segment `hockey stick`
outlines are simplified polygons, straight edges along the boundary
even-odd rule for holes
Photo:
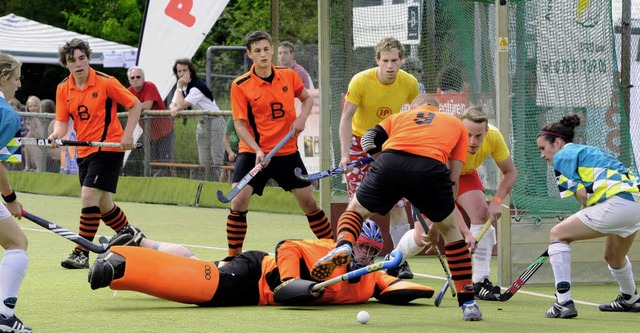
[[[254,178],[256,174],[262,170],[266,162],[267,162],[293,137],[293,132],[290,131],[265,157],[262,162],[255,165],[238,183],[229,193],[225,195],[221,190],[217,190],[217,196],[219,200],[224,203],[228,203]]]
[[[359,277],[377,271],[384,269],[392,269],[398,267],[402,261],[402,254],[398,249],[391,252],[388,260],[357,269],[326,281],[318,283],[315,281],[307,280],[299,278],[286,280],[274,289],[273,299],[277,303],[288,305],[308,305],[309,303],[322,297],[325,288],[331,285],[347,280]]]
[[[121,143],[117,142],[98,142],[82,141],[60,140],[56,140],[57,144],[61,146],[87,146],[91,147],[114,148],[121,148]],[[21,145],[40,146],[48,147],[51,145],[51,141],[47,139],[29,138],[20,138],[19,140]],[[133,148],[142,148],[142,143],[136,143]]]
[[[32,214],[22,209],[22,216],[35,223],[85,248],[95,253],[103,253],[107,251],[109,247],[108,240],[103,236],[99,237],[100,245],[94,243],[54,223]]]
[[[546,251],[540,256],[524,270],[520,276],[514,281],[504,293],[500,295],[499,300],[504,302],[509,300],[517,291],[521,289],[523,285],[527,282],[549,257],[548,250],[544,250]]]
[[[379,270],[386,269],[392,269],[396,268],[401,264],[403,260],[403,256],[400,250],[393,250],[389,256],[389,260],[384,261],[377,263],[364,267],[351,271],[329,280],[319,283],[315,284],[310,290],[314,292],[339,282],[348,280],[362,276]]]
[[[442,289],[438,294],[435,299],[434,305],[439,306],[443,298],[446,291],[453,283],[450,273],[441,253],[436,244],[435,249],[437,257],[441,264],[445,272],[445,275],[447,279]],[[420,223],[424,230],[428,233],[429,229],[427,225],[426,221],[422,215],[416,207],[412,205],[412,207]],[[484,225],[480,232],[476,237],[476,242],[480,241],[492,224],[492,220],[490,218]],[[453,287],[451,289],[452,296],[455,297],[456,293]]]
[[[448,267],[445,262],[436,244],[434,246],[436,253],[438,259],[445,273],[446,281],[442,289],[438,294],[435,299],[434,304],[437,308],[439,306],[447,290],[453,283]],[[429,233],[429,228],[424,218],[421,213],[416,207],[412,205],[412,208],[417,218],[425,233]],[[455,288],[452,287],[451,290],[452,297],[456,296]]]
[[[320,179],[331,176],[343,173],[344,171],[343,166],[338,166],[338,167],[320,172],[304,175],[303,176],[301,168],[296,167],[294,171],[296,177],[302,180],[309,181]],[[357,167],[371,162],[374,159],[371,157],[367,157],[347,164],[347,167]]]

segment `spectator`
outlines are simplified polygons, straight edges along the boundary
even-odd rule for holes
[[[46,157],[46,166],[45,171],[50,172],[56,172],[56,173],[60,171],[60,162],[62,150],[61,148],[50,148],[46,150],[47,159]],[[49,99],[45,99],[40,102],[40,113],[46,113],[55,114],[55,102]],[[47,128],[47,134],[52,133],[54,129],[55,119],[49,121]]]
[[[295,49],[293,43],[286,41],[282,41],[284,42],[279,43],[278,52],[278,65],[281,66],[290,68],[296,72],[301,79],[306,89],[314,89],[313,84],[309,75],[307,71],[300,65],[294,60],[295,53]]]
[[[202,80],[198,78],[195,66],[190,59],[186,58],[176,59],[173,68],[173,72],[177,79],[176,89],[170,107],[171,115],[175,117],[178,111],[186,109],[190,107],[200,110],[219,111],[212,94],[210,90]],[[223,116],[204,116],[199,118],[196,133],[196,139],[199,157],[199,164],[207,166],[215,166],[210,170],[212,179],[219,179],[219,166],[224,164],[224,150],[223,138],[226,124]]]
[[[41,172],[45,171],[45,166],[44,164],[45,160],[43,157],[43,147],[33,146],[24,146],[22,150],[24,165],[24,171],[34,171]],[[44,127],[40,118],[32,117],[27,117],[25,123],[28,130],[26,137],[31,138],[45,138]],[[34,113],[40,113],[40,99],[36,96],[29,96],[27,102],[27,112]]]
[[[419,89],[420,93],[426,93],[426,88],[422,81],[422,75],[423,69],[422,62],[416,57],[410,56],[405,59],[401,67],[404,70],[415,77],[419,84]]]
[[[225,133],[223,140],[225,147],[225,164],[233,165],[238,154],[239,138],[235,130],[234,122],[232,117],[230,117],[227,122]],[[226,172],[221,172],[219,182],[226,182],[229,180]]]
[[[174,162],[174,128],[172,119],[168,117],[150,117],[150,131],[149,135],[150,141],[150,157],[151,161]],[[145,75],[143,69],[139,67],[130,67],[127,72],[130,85],[128,90],[136,96],[142,104],[142,110],[166,110],[166,107],[155,84],[145,80]],[[140,126],[146,130],[144,120],[140,120]]]

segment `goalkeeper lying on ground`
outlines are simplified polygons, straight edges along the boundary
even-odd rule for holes
[[[195,259],[188,250],[178,245],[157,242],[144,238],[135,240],[128,239],[116,240],[117,244],[134,245],[130,246],[115,246],[96,260],[90,270],[89,279],[92,290],[108,286],[114,290],[127,290],[136,291],[172,301],[209,306],[279,305],[274,300],[274,290],[285,281],[299,278],[311,281],[309,273],[311,265],[335,246],[334,240],[284,240],[277,245],[275,257],[263,251],[246,251],[234,257],[229,262],[212,262]],[[430,298],[434,292],[432,288],[400,280],[381,271],[377,271],[358,278],[331,285],[309,299],[310,304],[348,304],[363,303],[374,297],[383,303],[404,304],[418,298]],[[341,275],[352,269],[356,269],[371,264],[383,247],[383,241],[379,227],[372,221],[366,223],[354,249],[353,266],[336,269],[332,277]]]

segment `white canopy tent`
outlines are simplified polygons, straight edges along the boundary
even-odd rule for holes
[[[79,38],[88,42],[92,51],[91,64],[103,65],[105,67],[129,67],[134,65],[137,55],[137,48],[70,31],[45,24],[12,14],[0,17],[0,51],[16,56],[22,63],[58,64],[57,52],[60,46],[74,38]]]

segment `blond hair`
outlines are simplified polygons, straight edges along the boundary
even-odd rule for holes
[[[385,37],[380,40],[376,46],[376,59],[380,59],[381,52],[390,52],[397,51],[400,59],[403,59],[404,55],[404,48],[403,44],[396,39],[392,37]]]
[[[0,79],[7,79],[11,78],[20,67],[21,65],[20,61],[16,58],[14,56],[3,53],[0,52]]]
[[[466,109],[463,113],[461,117],[461,120],[467,119],[473,122],[478,123],[487,123],[488,126],[489,115],[484,110],[481,106],[471,106]]]

